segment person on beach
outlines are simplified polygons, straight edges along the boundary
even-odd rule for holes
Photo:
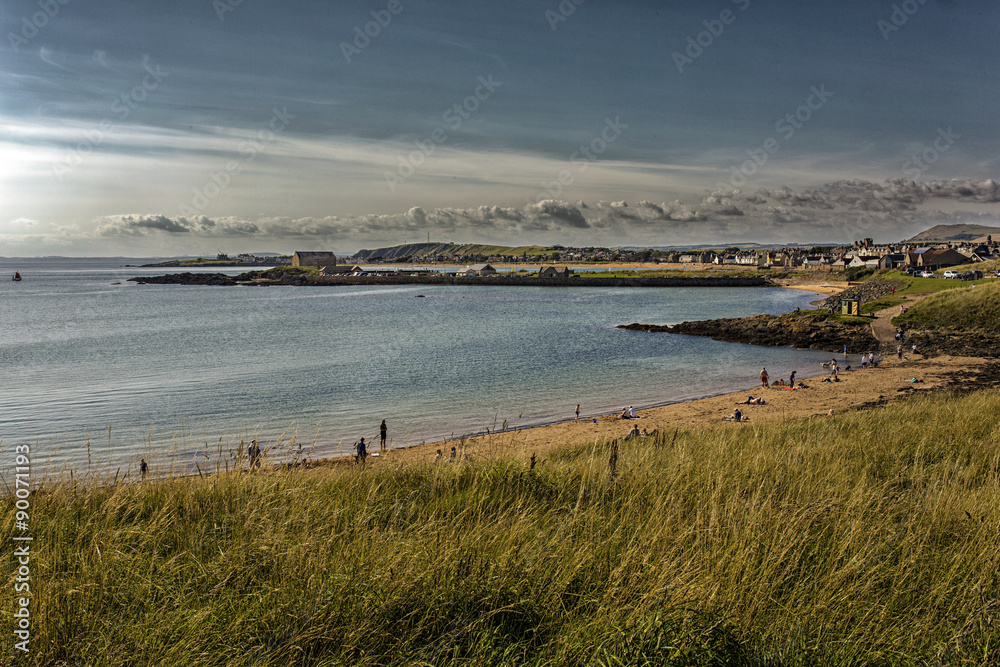
[[[367,454],[367,447],[363,436],[355,446],[357,454],[356,455],[356,464],[365,465]]]
[[[623,407],[622,412],[621,416],[620,414],[620,419],[630,419],[628,409],[627,407]]]
[[[734,411],[730,417],[731,421],[738,421],[736,422],[742,421],[744,417],[742,412],[738,408],[734,410]]]
[[[897,359],[902,361],[903,357],[903,350],[901,345],[897,345]]]
[[[640,437],[640,431],[637,425],[634,425],[628,434],[625,439],[631,439],[635,438]]]
[[[384,451],[386,449],[387,427],[385,419],[382,419],[380,426],[380,450]]]
[[[580,410],[580,404],[578,404],[577,403],[575,412],[576,418],[576,420],[579,420]]]
[[[148,470],[148,466],[144,459],[145,458],[141,458],[139,467],[140,469],[140,473],[141,481],[145,481],[147,474]]]
[[[766,388],[769,386],[768,381],[769,377],[765,366],[760,373],[760,377],[762,388]]]
[[[628,411],[629,409],[629,418],[631,419],[635,419],[637,418],[635,409],[633,406],[629,406]]]
[[[790,373],[789,384],[790,386],[794,387],[796,371],[794,370]]]
[[[912,345],[911,351],[913,354],[917,354],[917,346],[914,342]]]
[[[434,460],[434,464],[436,464],[442,460],[443,458],[443,454],[441,449],[437,449],[436,451],[436,455]]]
[[[450,462],[457,462],[457,451],[455,446],[454,445],[451,449],[450,454]]]
[[[260,459],[261,451],[257,440],[252,440],[248,447],[248,453],[249,469],[253,470],[255,468],[260,467]]]

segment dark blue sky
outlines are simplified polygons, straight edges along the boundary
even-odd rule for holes
[[[0,93],[0,255],[135,250],[197,252],[208,246],[270,247],[301,240],[336,246],[415,241],[423,229],[465,240],[667,244],[696,240],[699,233],[757,240],[753,234],[809,236],[830,223],[828,211],[860,204],[851,197],[775,215],[782,203],[764,194],[749,203],[744,197],[762,188],[819,188],[840,180],[985,181],[997,173],[1000,5],[983,1],[780,3],[746,0],[707,2],[442,2],[402,0],[351,3],[247,0],[141,2],[3,0]],[[992,198],[935,195],[902,207],[913,225],[961,215],[993,216]],[[623,200],[659,202],[660,214],[620,215],[627,207],[598,204]],[[589,224],[582,228],[576,215],[538,209],[544,199],[573,205]],[[721,202],[725,187],[741,189]]]

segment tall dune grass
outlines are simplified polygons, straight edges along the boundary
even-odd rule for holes
[[[616,478],[608,474],[609,443],[558,451],[531,468],[520,457],[455,465],[411,465],[228,474],[86,489],[63,483],[33,494],[33,622],[30,657],[5,655],[4,664],[75,665],[987,665],[998,664],[1000,593],[1000,391],[917,398],[882,409],[777,424],[674,431],[620,444]]]

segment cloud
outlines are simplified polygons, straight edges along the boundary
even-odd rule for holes
[[[994,181],[915,182],[895,179],[880,184],[861,180],[844,180],[809,189],[782,187],[744,193],[739,190],[709,192],[696,203],[639,201],[599,201],[590,205],[549,199],[516,207],[490,205],[468,208],[412,208],[403,213],[344,216],[238,218],[234,217],[176,217],[160,214],[125,214],[102,217],[94,230],[97,237],[194,239],[203,238],[253,241],[262,243],[288,241],[334,247],[396,244],[431,233],[459,238],[512,244],[538,242],[619,245],[670,245],[741,242],[834,242],[847,244],[866,236],[898,241],[933,225],[975,220],[985,225],[1000,219],[1000,195]],[[957,201],[967,212],[937,210],[931,206],[934,201]]]

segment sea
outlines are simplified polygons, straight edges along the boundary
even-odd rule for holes
[[[571,419],[579,402],[582,419],[620,412],[623,406],[645,408],[755,387],[762,366],[776,379],[794,370],[803,378],[819,374],[829,352],[750,346],[688,336],[621,330],[616,325],[637,322],[664,324],[810,308],[816,293],[776,288],[627,288],[451,286],[222,287],[136,284],[128,278],[179,271],[139,266],[157,258],[2,258],[0,262],[0,454],[12,460],[15,446],[29,444],[34,475],[95,474],[135,479],[139,458],[145,458],[153,475],[197,474],[237,465],[250,439],[257,439],[270,460],[279,462],[349,455],[357,439],[376,440],[384,418],[392,448],[489,432],[504,432]],[[9,280],[17,269],[23,281]]]

